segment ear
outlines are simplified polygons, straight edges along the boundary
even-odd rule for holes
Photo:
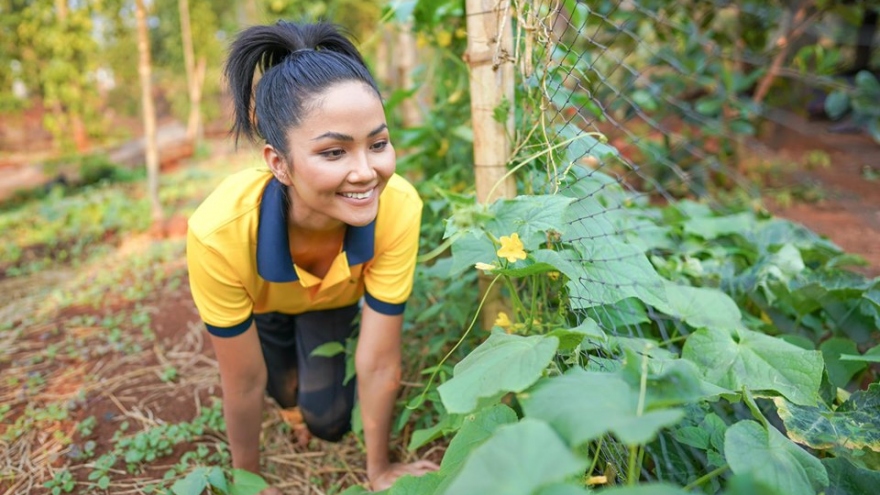
[[[283,184],[287,186],[291,186],[288,162],[274,147],[269,144],[265,144],[262,151],[264,161],[277,179]]]

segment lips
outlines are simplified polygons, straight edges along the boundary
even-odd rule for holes
[[[354,199],[368,199],[372,194],[375,188],[364,192],[345,192],[339,194],[344,197]]]

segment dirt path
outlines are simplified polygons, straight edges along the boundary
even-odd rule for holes
[[[880,147],[866,136],[828,133],[829,122],[810,122],[792,114],[776,111],[769,116],[775,123],[762,139],[764,145],[784,159],[789,159],[802,163],[808,160],[808,153],[822,150],[830,159],[830,166],[803,170],[787,178],[792,185],[814,184],[823,194],[822,199],[814,203],[798,202],[783,206],[769,197],[767,203],[772,213],[802,224],[814,231],[829,238],[847,252],[860,255],[869,263],[858,270],[869,276],[880,276],[880,176]]]

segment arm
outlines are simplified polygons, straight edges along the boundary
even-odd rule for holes
[[[417,476],[439,469],[435,463],[424,460],[408,464],[390,464],[388,456],[388,449],[393,411],[400,382],[401,370],[401,341],[402,315],[389,316],[378,312],[364,304],[361,320],[361,327],[355,359],[358,382],[358,390],[367,454],[367,473],[372,489],[379,490],[390,487],[397,478],[407,474]]]
[[[211,339],[219,365],[223,395],[223,410],[234,468],[240,468],[259,474],[259,448],[263,395],[266,385],[267,373],[255,325],[251,324],[250,328],[243,333],[234,337],[225,338],[211,335]]]
[[[367,455],[367,474],[372,483],[389,468],[388,447],[393,410],[400,382],[401,369],[400,336],[402,325],[402,315],[390,316],[376,312],[368,305],[364,305],[361,320],[361,328],[355,358],[357,376],[358,396],[360,401]]]

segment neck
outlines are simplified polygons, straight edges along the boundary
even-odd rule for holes
[[[343,222],[323,216],[318,216],[314,215],[303,218],[299,218],[295,210],[292,205],[289,210],[288,219],[288,223],[290,231],[295,234],[306,238],[319,239],[338,236],[340,232],[345,231],[346,226]]]

